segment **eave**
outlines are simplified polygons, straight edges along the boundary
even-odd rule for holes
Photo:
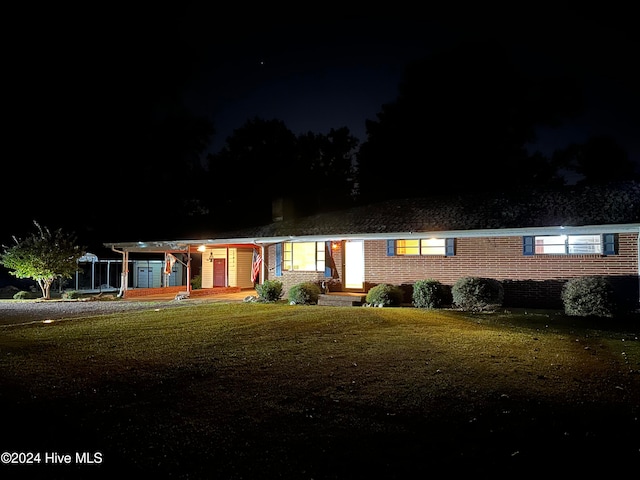
[[[188,252],[200,246],[210,247],[264,245],[286,242],[337,241],[346,240],[384,240],[414,238],[469,238],[492,237],[505,237],[535,235],[566,235],[616,233],[640,233],[640,223],[626,224],[567,226],[531,227],[496,229],[462,230],[441,230],[380,233],[351,233],[324,235],[286,235],[267,237],[226,238],[222,237],[218,238],[165,241],[123,242],[104,243],[104,247],[130,252]]]

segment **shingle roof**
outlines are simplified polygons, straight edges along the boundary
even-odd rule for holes
[[[296,219],[279,221],[260,227],[225,233],[224,238],[296,236],[407,232],[492,229],[530,227],[601,225],[640,223],[640,183],[631,182],[612,186],[596,186],[567,188],[561,191],[535,191],[506,195],[482,195],[399,199]]]

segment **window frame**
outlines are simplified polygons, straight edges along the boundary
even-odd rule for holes
[[[523,255],[527,256],[544,255],[570,256],[587,255],[595,255],[600,256],[613,255],[617,254],[617,234],[597,234],[583,233],[581,234],[549,235],[532,235],[523,237]],[[600,242],[582,242],[570,241],[582,237],[598,237]],[[540,243],[536,240],[543,239],[551,239],[555,238],[562,239],[562,242],[544,244],[544,242]],[[579,251],[586,246],[599,247],[596,251]],[[544,247],[559,249],[562,248],[562,251],[543,251]]]
[[[326,256],[326,242],[320,241],[313,242],[282,242],[282,253],[281,272],[325,272],[327,259]],[[309,245],[310,244],[315,244],[315,257],[314,261],[315,265],[315,269],[294,268],[295,266],[295,246]]]
[[[387,241],[387,256],[414,257],[447,257],[455,255],[455,239],[443,237],[416,238],[406,239],[406,238],[390,240]],[[426,243],[435,240],[442,241],[444,245],[435,247]],[[443,250],[436,253],[424,253],[435,248],[440,248]],[[411,242],[411,245],[399,245],[399,242]],[[415,253],[406,253],[407,249],[415,250]],[[402,253],[399,253],[402,249],[406,251]],[[417,242],[417,245],[412,243]]]

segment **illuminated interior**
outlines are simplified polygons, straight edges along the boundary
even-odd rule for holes
[[[404,239],[396,241],[396,255],[445,255],[445,239],[433,238],[427,239]]]
[[[602,254],[602,245],[600,235],[557,235],[555,236],[539,236],[535,237],[535,253],[540,254]]]
[[[285,242],[283,250],[283,269],[290,271],[324,271],[325,267],[325,242]]]

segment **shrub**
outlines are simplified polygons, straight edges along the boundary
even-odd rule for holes
[[[202,277],[199,275],[195,275],[191,280],[191,285],[192,289],[201,289],[202,287]]]
[[[403,299],[403,292],[400,287],[393,285],[384,283],[375,286],[368,291],[366,298],[366,303],[377,306],[399,306]]]
[[[415,307],[422,308],[439,308],[445,304],[448,291],[442,283],[433,279],[428,279],[424,280],[419,280],[414,283],[413,287],[412,300]]]
[[[283,286],[282,282],[275,280],[266,280],[261,284],[256,284],[256,291],[261,301],[272,302],[277,301],[281,299],[283,295]]]
[[[479,277],[462,277],[453,286],[451,291],[453,303],[464,310],[473,311],[482,311],[492,309],[502,305],[504,297],[504,290],[502,285],[498,280]]]
[[[289,289],[288,294],[288,299],[290,304],[317,304],[321,290],[318,284],[311,282],[305,282],[298,284]]]
[[[62,294],[62,298],[67,299],[76,299],[80,298],[80,294],[78,291],[74,290],[67,290]]]
[[[615,308],[614,293],[611,283],[607,278],[603,277],[590,276],[571,279],[564,284],[561,294],[565,313],[572,316],[588,316],[609,317],[613,316]]]
[[[13,299],[19,300],[30,299],[34,299],[39,297],[38,295],[32,292],[24,291],[18,291],[20,292],[16,292],[13,296]]]

